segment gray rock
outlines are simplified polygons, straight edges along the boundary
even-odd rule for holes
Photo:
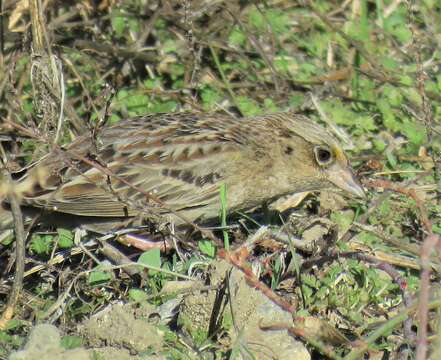
[[[61,338],[58,330],[55,326],[47,324],[42,324],[34,327],[30,334],[27,342],[23,350],[15,352],[10,355],[9,360],[33,360],[37,359],[54,360],[91,360],[89,354],[86,349],[80,348],[65,350],[60,345]]]

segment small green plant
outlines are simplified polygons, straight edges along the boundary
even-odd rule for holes
[[[221,227],[223,228],[223,232],[224,246],[226,250],[229,250],[229,236],[227,228],[226,230],[227,222],[227,187],[225,183],[222,183],[220,187],[220,203],[221,201],[220,217]]]
[[[199,250],[204,254],[210,257],[210,258],[214,258],[216,253],[216,248],[212,241],[210,240],[202,240],[198,242],[198,244]]]
[[[278,286],[282,273],[282,269],[283,269],[282,265],[282,261],[279,255],[275,260],[274,263],[272,270],[271,281],[271,288],[274,289]]]
[[[132,289],[129,290],[129,296],[134,302],[139,303],[144,303],[147,301],[148,297],[148,295],[144,290],[132,288]]]
[[[152,249],[145,252],[139,257],[137,262],[142,264],[148,267],[159,268],[161,268],[161,256],[159,247],[154,249]],[[154,275],[157,274],[157,270],[150,269],[149,271],[150,275]]]
[[[58,246],[62,249],[72,248],[74,245],[74,234],[69,230],[61,228],[57,228],[58,240]]]
[[[67,350],[77,348],[82,346],[83,344],[83,340],[81,337],[77,336],[65,336],[61,339],[60,346]]]
[[[111,280],[112,280],[113,276],[113,272],[103,270],[103,266],[99,265],[93,271],[89,273],[87,280],[90,285],[103,285],[101,284],[106,283]]]
[[[38,255],[49,255],[52,249],[54,240],[54,235],[36,234],[32,236],[30,244],[30,250],[34,253]]]

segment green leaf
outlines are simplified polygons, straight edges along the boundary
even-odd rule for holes
[[[68,350],[80,347],[83,345],[83,339],[79,336],[63,336],[60,343],[61,347],[67,350]]]
[[[397,164],[397,160],[395,155],[390,151],[386,151],[385,154],[388,161],[392,168],[396,168]]]
[[[401,43],[406,43],[412,40],[412,33],[410,29],[409,30],[406,24],[402,24],[402,25],[396,27],[392,33]]]
[[[354,215],[351,210],[346,212],[333,212],[331,215],[331,220],[338,224],[339,229],[339,233],[343,233],[347,231],[352,223],[354,219]]]
[[[120,116],[114,113],[110,115],[108,122],[109,125],[117,123],[120,119],[121,120]]]
[[[264,17],[260,11],[256,9],[252,9],[249,14],[249,21],[250,25],[258,29],[259,30],[264,30],[267,23],[266,22]]]
[[[222,99],[222,94],[216,89],[214,89],[208,86],[206,86],[202,89],[201,93],[201,97],[203,104],[204,109],[205,111],[214,110],[216,104],[220,102]]]
[[[171,63],[168,67],[168,70],[173,80],[175,80],[179,77],[185,74],[185,66],[182,64],[175,63]]]
[[[12,319],[8,321],[7,320],[6,327],[2,330],[16,330],[20,328],[20,327],[24,325],[23,321],[22,321],[18,319]]]
[[[177,51],[177,44],[175,40],[169,39],[164,42],[162,49],[164,52],[165,53],[172,53]]]
[[[375,0],[377,19],[377,21],[380,27],[383,27],[384,17],[384,7],[383,0]]]
[[[381,62],[384,67],[391,70],[397,69],[399,65],[397,61],[395,59],[388,57],[384,58],[381,58]]]
[[[333,101],[323,101],[322,104],[323,109],[326,111],[334,122],[339,125],[354,126],[354,125],[359,126],[361,125],[361,121],[366,121],[363,119],[357,119],[357,115],[354,112],[344,105],[338,100]]]
[[[130,289],[129,292],[129,297],[134,301],[137,303],[143,303],[147,301],[148,297],[147,293],[144,291],[140,289]]]
[[[221,205],[220,214],[221,226],[225,228],[227,225],[227,188],[225,183],[222,183],[220,187],[220,197]],[[223,228],[224,246],[227,251],[229,248],[229,235],[227,230]]]
[[[198,247],[201,252],[211,258],[214,258],[216,253],[216,248],[212,241],[210,240],[202,240],[198,242]]]
[[[277,257],[274,263],[273,268],[271,279],[271,288],[274,289],[277,287],[280,281],[281,273],[282,269],[281,258],[279,257]]]
[[[283,11],[275,9],[271,9],[266,12],[266,17],[274,33],[279,35],[282,34],[286,33],[289,29],[290,25],[290,21],[291,21],[287,13]]]
[[[234,27],[230,34],[229,33],[228,41],[231,46],[243,46],[246,42],[247,36],[243,33],[244,32],[237,27]]]
[[[378,237],[377,238],[374,234],[367,232],[363,231],[358,234],[357,233],[356,239],[364,244],[368,245],[372,245],[377,243],[380,241]]]
[[[23,100],[22,104],[22,108],[25,113],[28,114],[32,113],[33,109],[34,109],[33,102],[29,100]]]
[[[299,64],[299,69],[296,75],[296,80],[303,81],[308,81],[312,78],[310,77],[315,77],[321,74],[322,72],[321,70],[317,68],[317,66],[311,63],[306,62],[304,63]]]
[[[356,124],[357,128],[364,129],[362,130],[369,131],[373,131],[377,129],[377,127],[375,123],[373,118],[369,116],[359,116],[357,120],[356,119]]]
[[[418,106],[422,106],[423,100],[419,91],[418,88],[414,87],[413,88],[409,88],[403,89],[403,93],[406,99],[411,102]]]
[[[145,109],[149,104],[150,103],[149,98],[147,95],[140,93],[135,93],[125,99],[125,103],[128,109],[130,110],[141,111],[145,111]]]
[[[15,236],[13,231],[11,230],[8,235],[4,236],[1,242],[0,243],[1,244],[4,246],[8,246],[9,245],[15,241]]]
[[[129,18],[128,22],[128,26],[131,31],[135,33],[137,33],[139,32],[141,27],[140,28],[140,23],[138,19],[134,18]]]
[[[290,107],[295,108],[299,107],[300,106],[304,103],[305,99],[305,96],[302,94],[295,94],[291,96],[290,95],[289,102]]]
[[[69,248],[73,247],[74,243],[74,237],[73,233],[69,230],[61,228],[57,228],[58,238],[58,246],[63,249]]]
[[[403,100],[403,96],[401,92],[396,87],[389,85],[385,85],[382,90],[382,92],[386,97],[389,101],[390,105],[395,106],[399,106],[402,104]]]
[[[438,90],[440,90],[441,92],[441,75],[437,75],[436,78],[436,82]]]
[[[421,124],[417,124],[419,123],[409,121],[405,121],[402,125],[402,130],[401,128],[402,133],[406,135],[406,136],[412,144],[416,145],[420,145],[424,143],[426,141],[427,137],[426,132],[426,128]]]
[[[149,97],[145,94],[139,91],[132,91],[134,90],[129,91],[122,89],[116,95],[117,102],[115,103],[117,109],[122,108],[122,109],[126,108],[131,116],[136,115],[145,114],[148,108],[151,103]]]
[[[406,43],[412,40],[412,33],[409,28],[408,23],[407,15],[407,11],[405,7],[398,7],[396,11],[389,16],[388,18],[384,20],[384,30],[388,33],[395,37],[398,41],[402,43]]]
[[[399,131],[401,127],[401,124],[397,119],[389,103],[386,99],[382,98],[377,101],[377,105],[379,109],[383,116],[383,122],[385,126],[389,129],[393,131]]]
[[[150,106],[149,107],[149,112],[154,113],[164,113],[171,112],[175,111],[178,105],[175,101],[171,100],[167,101],[154,103]]]
[[[241,112],[246,116],[253,116],[262,114],[262,111],[257,103],[252,99],[248,97],[243,96],[239,96],[236,98],[236,102]]]
[[[144,81],[144,86],[147,88],[145,89],[154,90],[160,90],[162,86],[160,78],[157,77],[153,79],[148,79]]]
[[[371,29],[368,21],[368,17],[367,0],[362,0],[360,8],[360,16],[356,18],[352,21],[347,24],[346,29],[346,33],[351,37],[355,39],[363,42],[366,47],[369,47],[370,43],[370,35]]]
[[[0,331],[0,357],[4,359],[10,358],[7,356],[10,355],[11,349],[17,349],[22,348],[25,342],[25,338],[21,335],[20,336],[14,332],[11,334],[9,334],[5,331],[8,329],[4,329],[4,331]]]
[[[145,252],[139,257],[137,261],[138,263],[146,265],[147,267],[151,267],[160,268],[161,266],[161,261],[160,250],[159,248],[155,248]],[[155,270],[149,270],[149,274],[153,275],[157,273],[157,271]]]
[[[39,255],[45,254],[49,254],[52,248],[53,239],[53,235],[33,235],[31,241],[30,246],[30,250]]]
[[[274,60],[274,65],[277,71],[294,76],[298,73],[299,67],[297,60],[293,57],[292,56],[280,55],[282,56],[277,56]]]
[[[125,18],[120,11],[116,10],[118,11],[113,11],[111,14],[111,24],[113,29],[118,37],[122,37],[124,34],[126,27],[126,20]]]
[[[302,280],[302,284],[310,286],[310,287],[315,288],[320,286],[320,283],[316,277],[310,274],[302,274],[301,278]]]
[[[388,200],[384,200],[378,207],[378,210],[380,217],[387,217],[389,216],[391,212],[391,208],[390,203]]]
[[[402,84],[406,86],[413,86],[414,82],[414,80],[411,76],[407,75],[402,75],[397,77],[399,78],[399,79]]]
[[[96,285],[104,283],[110,281],[113,277],[113,273],[112,273],[108,271],[104,271],[100,270],[100,266],[98,266],[94,271],[90,272],[87,281],[90,285]]]
[[[367,0],[361,0],[359,24],[358,35],[359,35],[359,39],[365,42],[365,45],[370,42],[370,26],[368,20],[368,9]]]
[[[380,152],[384,151],[386,147],[386,143],[381,139],[377,138],[373,138],[375,139],[372,139],[373,144],[376,150]]]
[[[273,100],[269,98],[265,98],[264,101],[264,107],[267,112],[276,112],[280,111],[280,108],[275,104]]]

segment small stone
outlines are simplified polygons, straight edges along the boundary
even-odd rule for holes
[[[66,360],[90,360],[89,354],[85,349],[81,348],[66,350],[61,347],[60,342],[61,338],[58,330],[55,326],[48,324],[40,324],[33,328],[30,334],[27,342],[23,350],[15,352],[10,355],[9,360],[33,360],[38,359],[53,360],[57,360],[61,359]]]

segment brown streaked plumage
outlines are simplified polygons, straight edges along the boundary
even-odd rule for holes
[[[218,217],[219,210],[219,189],[221,182],[226,184],[229,211],[248,209],[285,194],[329,188],[338,188],[361,197],[364,192],[353,177],[347,158],[336,140],[324,129],[303,116],[291,113],[280,113],[240,119],[218,114],[175,113],[149,115],[121,121],[100,131],[96,140],[86,136],[78,139],[63,152],[54,152],[41,159],[35,167],[44,167],[49,174],[47,181],[23,199],[24,204],[58,212],[91,217],[113,217],[136,216],[144,209],[154,209],[158,214],[168,212],[146,197],[146,192],[160,200],[165,206],[193,221]],[[81,160],[85,158],[92,159],[116,176],[109,176],[101,169]],[[173,216],[176,222],[181,223],[183,219]]]

